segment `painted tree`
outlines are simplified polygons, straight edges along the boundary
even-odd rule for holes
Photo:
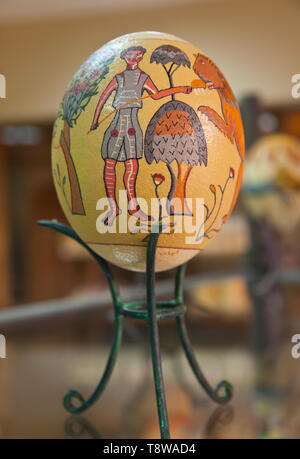
[[[65,94],[58,113],[57,117],[64,120],[63,128],[60,133],[59,142],[66,162],[70,188],[71,202],[71,213],[85,216],[85,211],[81,193],[80,185],[71,152],[71,143],[70,136],[71,130],[76,124],[80,116],[87,106],[94,95],[98,94],[98,85],[105,77],[109,70],[109,66],[114,59],[115,54],[112,50],[104,55],[99,52],[94,53],[81,67],[76,73],[70,83]]]
[[[196,112],[187,104],[181,101],[176,101],[173,93],[172,100],[162,105],[159,109],[153,116],[148,124],[145,136],[145,158],[150,165],[155,159],[156,163],[160,161],[164,162],[167,166],[171,176],[171,185],[167,200],[172,203],[169,209],[170,214],[176,214],[193,215],[186,202],[186,191],[187,181],[193,167],[199,164],[207,165],[207,147],[204,132]],[[174,73],[182,66],[190,68],[191,64],[186,54],[178,48],[170,45],[164,45],[155,49],[151,55],[150,62],[162,65],[168,76],[170,87],[174,87],[173,78]],[[173,198],[177,199],[172,204]],[[179,207],[175,203],[180,203]]]
[[[170,88],[174,87],[173,78],[174,73],[182,66],[190,68],[191,64],[189,59],[185,53],[178,48],[174,46],[170,45],[162,45],[154,50],[150,58],[150,63],[161,64],[166,72],[169,80]],[[175,94],[171,95],[172,100],[176,99],[175,98]]]

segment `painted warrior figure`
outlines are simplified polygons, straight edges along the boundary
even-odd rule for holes
[[[192,89],[190,86],[175,87],[159,91],[148,74],[142,71],[138,65],[147,50],[140,46],[132,46],[122,51],[120,56],[127,64],[126,70],[115,75],[102,94],[97,105],[92,123],[91,130],[95,130],[98,126],[98,121],[104,105],[112,92],[116,91],[113,103],[115,110],[115,116],[105,133],[102,144],[102,157],[105,161],[104,172],[104,181],[106,192],[110,205],[110,209],[104,220],[105,224],[111,226],[114,220],[121,212],[116,199],[115,187],[116,181],[116,173],[115,169],[118,162],[124,162],[125,168],[123,179],[129,202],[129,214],[134,215],[142,221],[151,220],[151,217],[144,213],[138,204],[135,188],[139,165],[138,161],[143,155],[143,134],[138,119],[138,110],[142,108],[142,97],[144,90],[155,100],[177,93],[190,93]]]

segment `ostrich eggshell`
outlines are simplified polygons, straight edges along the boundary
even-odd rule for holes
[[[163,271],[177,266],[189,260],[201,250],[215,237],[230,214],[238,194],[241,178],[244,154],[243,129],[238,105],[224,76],[215,64],[195,46],[174,36],[156,32],[137,32],[114,39],[95,52],[83,63],[70,82],[59,108],[53,131],[52,154],[52,167],[55,185],[60,203],[67,218],[73,228],[92,250],[117,266],[136,271],[145,271],[146,250],[150,232],[160,232],[156,257],[156,271]]]

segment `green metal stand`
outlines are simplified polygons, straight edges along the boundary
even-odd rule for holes
[[[174,299],[167,301],[156,301],[155,292],[155,256],[159,233],[151,234],[148,242],[146,266],[146,305],[139,302],[127,303],[122,302],[115,286],[111,271],[107,262],[89,248],[87,244],[81,239],[73,229],[56,221],[38,221],[39,225],[48,227],[72,238],[85,247],[98,263],[105,274],[111,293],[115,316],[114,335],[111,349],[104,372],[97,387],[90,397],[86,399],[76,390],[71,390],[64,396],[64,406],[70,413],[75,414],[81,413],[91,406],[101,395],[107,384],[114,368],[122,339],[123,316],[144,320],[148,323],[149,329],[154,379],[161,436],[162,440],[170,438],[168,418],[161,361],[158,325],[158,321],[169,318],[176,318],[178,332],[187,359],[198,381],[210,398],[221,405],[231,401],[233,390],[231,384],[224,380],[219,383],[214,390],[201,371],[191,346],[186,327],[184,317],[185,308],[183,301],[183,281],[185,269],[185,264],[179,267],[176,274]],[[74,405],[75,399],[79,405]]]

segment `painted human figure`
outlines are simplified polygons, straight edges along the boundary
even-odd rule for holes
[[[102,94],[97,105],[92,123],[91,130],[95,130],[98,126],[98,120],[104,105],[112,92],[116,91],[112,106],[116,109],[114,118],[105,133],[102,144],[102,157],[105,161],[104,172],[104,179],[106,194],[110,203],[110,209],[103,222],[111,226],[114,220],[121,212],[117,202],[115,189],[116,179],[116,166],[118,162],[124,162],[125,168],[123,179],[129,202],[129,214],[134,215],[142,221],[151,220],[151,217],[144,213],[139,206],[136,195],[136,182],[139,166],[138,161],[143,155],[143,134],[138,121],[138,111],[142,106],[141,94],[145,91],[155,100],[177,93],[190,93],[192,89],[188,86],[175,87],[159,91],[148,74],[142,71],[138,65],[147,50],[140,46],[132,46],[122,51],[120,56],[127,64],[126,70],[115,75]]]

